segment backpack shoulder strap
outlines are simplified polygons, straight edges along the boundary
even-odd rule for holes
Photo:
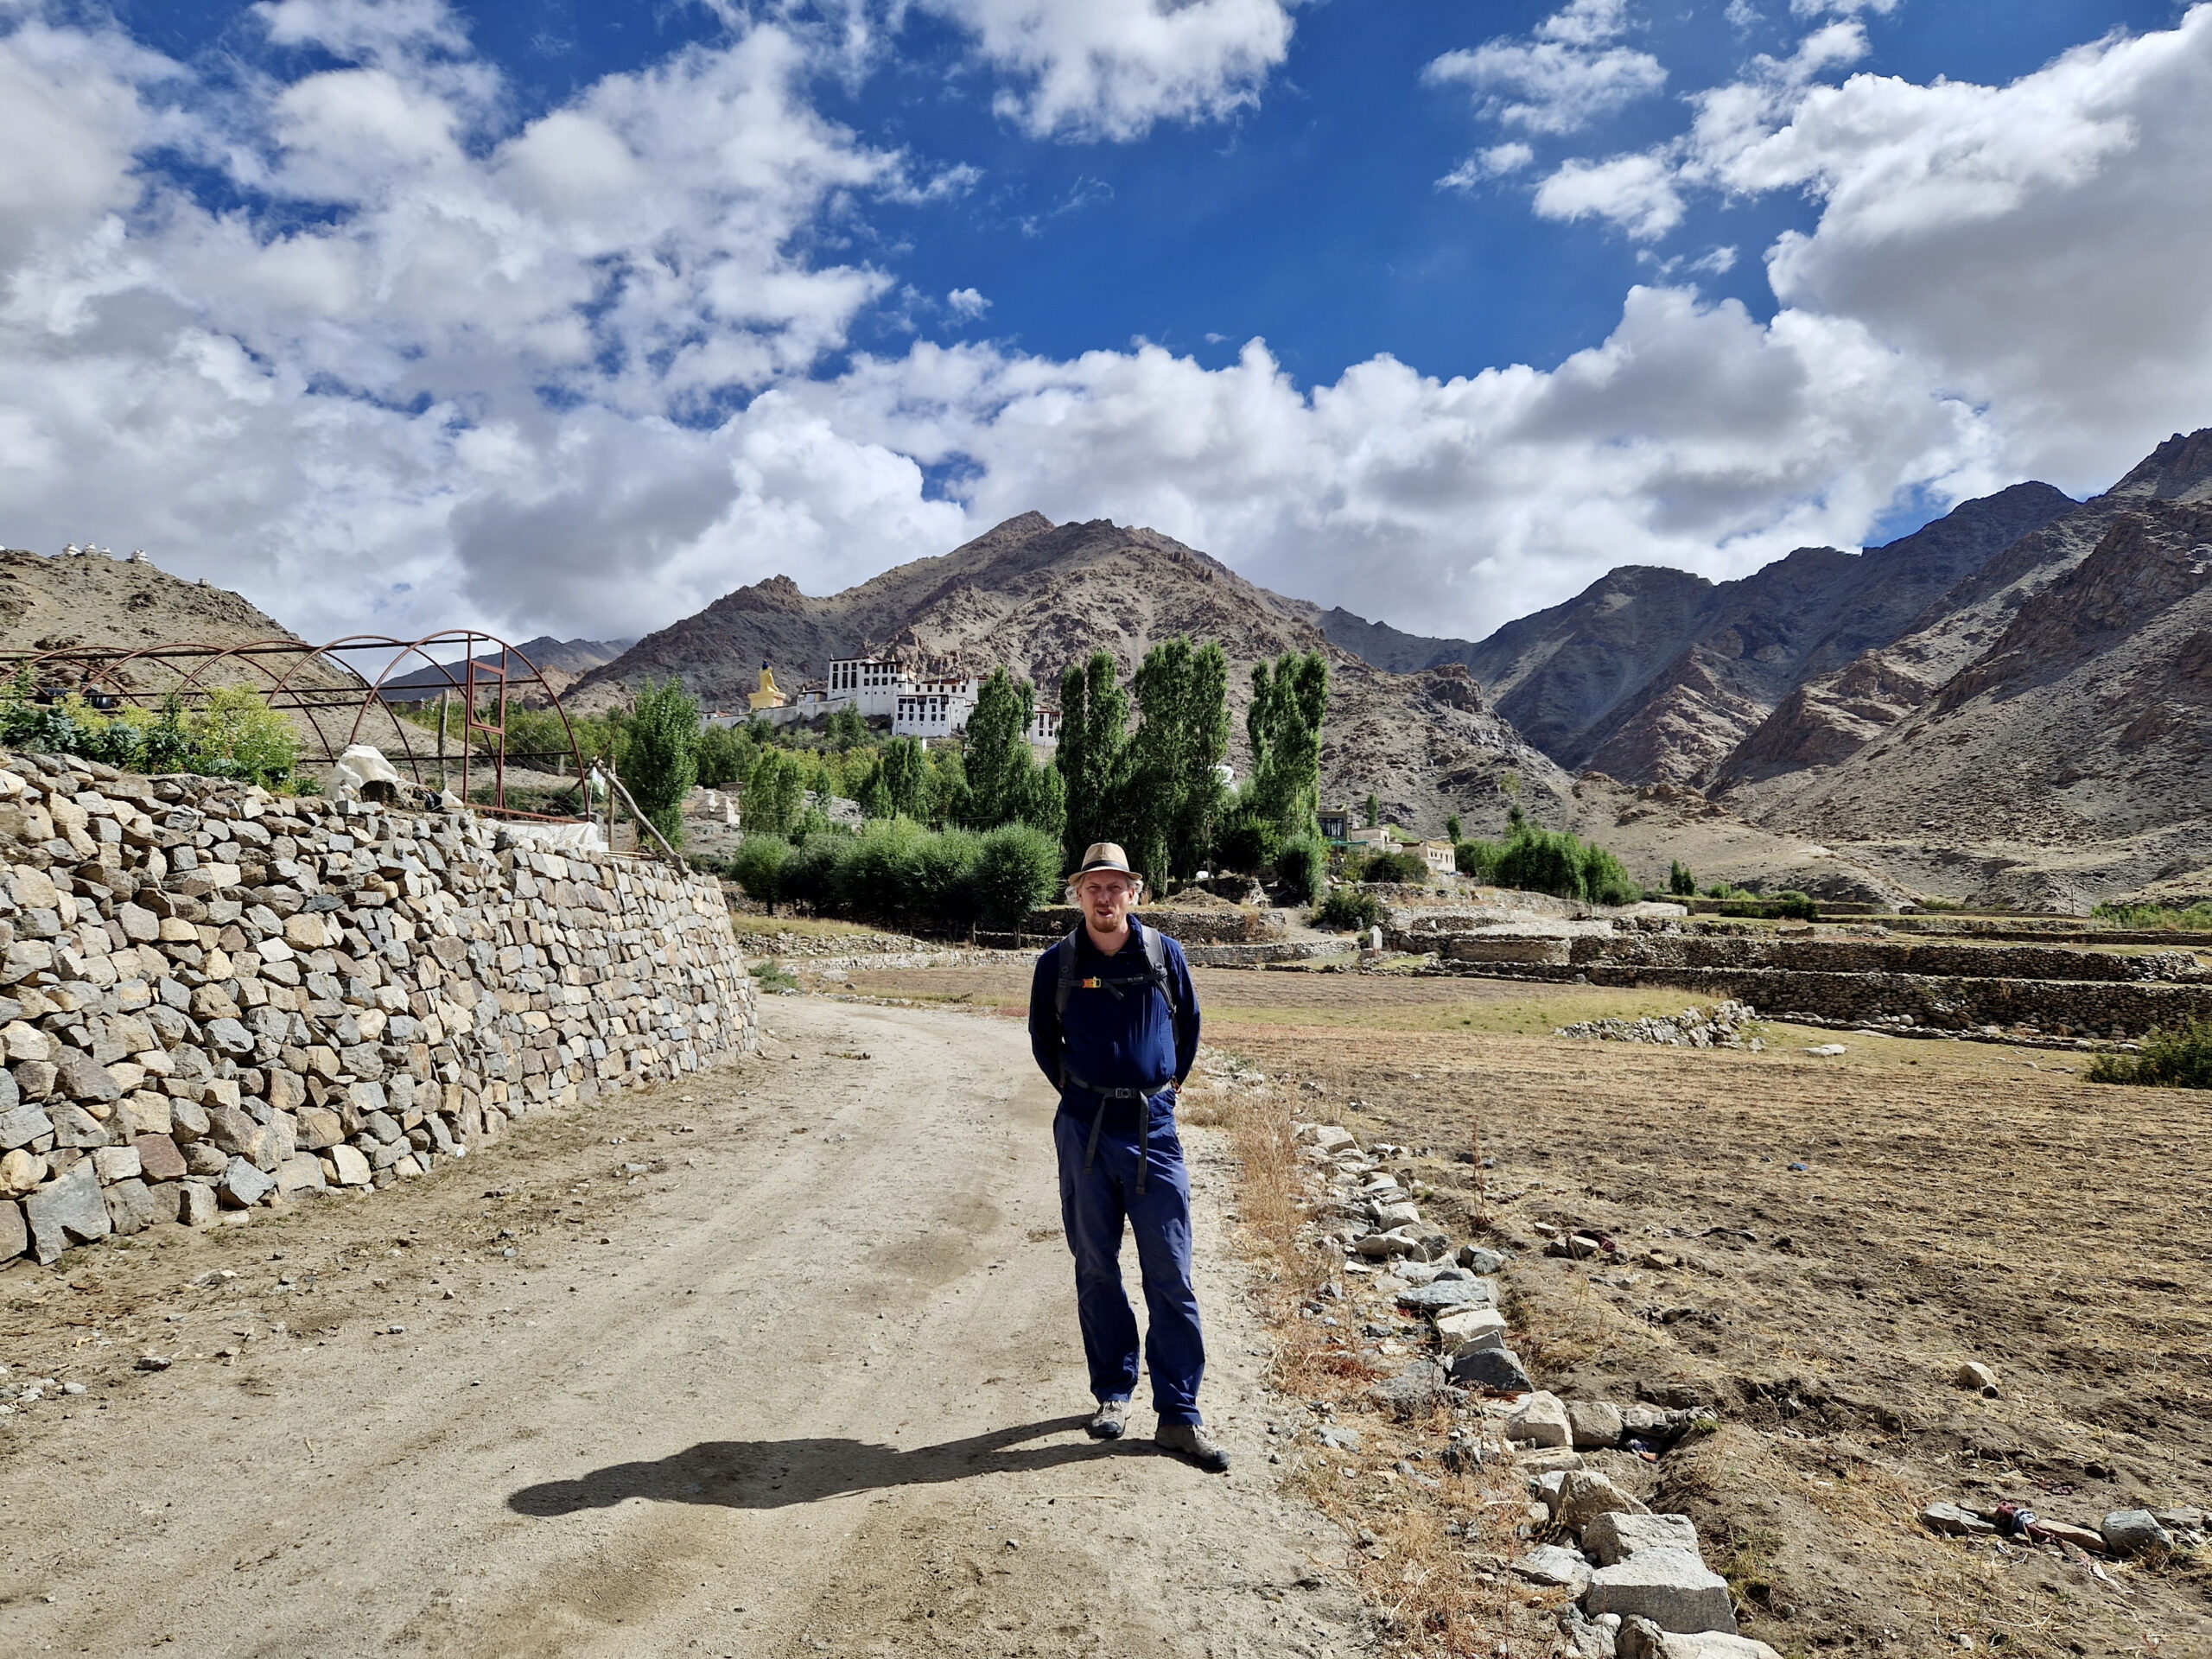
[[[1167,1001],[1172,1019],[1179,1012],[1173,981],[1168,970],[1166,936],[1155,926],[1143,928],[1141,936],[1144,952],[1150,977]]]
[[[1079,925],[1059,943],[1055,1007],[1056,1014],[1064,1020],[1075,984]]]

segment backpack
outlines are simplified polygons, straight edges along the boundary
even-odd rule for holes
[[[1179,1012],[1175,989],[1166,965],[1166,937],[1155,927],[1141,927],[1140,934],[1148,980],[1166,998],[1172,1020]],[[1075,984],[1077,944],[1084,928],[1080,924],[1060,943],[1058,971],[1055,999],[1056,1014],[1064,1020]]]

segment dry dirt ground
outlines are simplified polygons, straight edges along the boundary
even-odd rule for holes
[[[1688,1511],[1738,1592],[1745,1629],[1788,1654],[1993,1651],[2014,1655],[2212,1656],[2212,1568],[2199,1556],[2090,1568],[2015,1544],[1939,1540],[1914,1519],[1925,1503],[2018,1498],[2048,1518],[2091,1525],[2112,1509],[2212,1505],[2212,1119],[2202,1094],[2088,1084],[2080,1058],[2029,1049],[1770,1026],[1765,1054],[1685,1051],[1551,1037],[1554,1027],[1600,1014],[1675,1011],[1684,995],[1365,975],[1199,971],[1211,1046],[1249,1062],[1310,1112],[1410,1150],[1400,1164],[1438,1190],[1427,1211],[1522,1252],[1509,1273],[1509,1313],[1538,1382],[1567,1395],[1716,1407],[1722,1430],[1642,1472],[1640,1489],[1658,1508]],[[855,973],[855,991],[1014,1012],[1024,986],[1006,969]],[[1537,1224],[1609,1234],[1628,1259],[1592,1264],[1545,1257]],[[1954,1382],[1966,1360],[1993,1367],[2001,1398],[1984,1398]],[[1839,1040],[1845,1055],[1815,1058],[1805,1047]]]
[[[1230,1172],[1219,1136],[1192,1135],[1211,1363],[1204,1402],[1238,1466],[1212,1478],[1130,1441],[1092,1443],[1047,1131],[1051,1105],[1017,1027],[952,1013],[770,998],[771,1055],[565,1116],[536,1118],[453,1169],[365,1201],[321,1201],[196,1234],[169,1229],[0,1274],[0,1357],[12,1375],[83,1384],[0,1420],[0,1653],[119,1656],[556,1655],[1336,1656],[1369,1653],[1370,1625],[1342,1578],[1344,1535],[1284,1491],[1267,1457],[1263,1342],[1224,1237]]]

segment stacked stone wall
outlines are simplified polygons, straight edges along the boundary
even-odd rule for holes
[[[1564,983],[1572,981],[1615,988],[1669,987],[1711,998],[1731,998],[1751,1003],[1762,1017],[1834,1025],[1903,1023],[1938,1031],[1973,1032],[1990,1028],[2068,1038],[2129,1039],[2212,1016],[2212,986],[2186,983],[1953,977],[1885,973],[1814,973],[1783,969],[1670,967],[1596,962],[1579,966],[1516,965],[1446,961],[1432,971]]]
[[[2183,950],[2138,955],[2051,946],[1950,944],[1902,941],[1738,938],[1644,932],[1632,935],[1574,938],[1569,958],[1579,964],[1597,962],[1619,967],[1781,969],[1802,973],[1889,974],[1982,978],[2120,982],[2188,980],[2202,976],[2194,957]]]
[[[757,1044],[753,990],[719,887],[710,880],[633,858],[546,852],[468,811],[420,814],[270,794],[207,778],[139,779],[84,763],[35,755],[0,763],[0,1260],[26,1252],[49,1262],[70,1247],[164,1220],[207,1225],[220,1213],[334,1188],[377,1188],[431,1170],[496,1140],[511,1119],[696,1070],[713,1057]]]

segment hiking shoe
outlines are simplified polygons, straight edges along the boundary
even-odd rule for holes
[[[1229,1454],[1212,1440],[1200,1425],[1161,1423],[1156,1431],[1155,1442],[1160,1448],[1179,1457],[1207,1472],[1226,1473],[1230,1466]]]
[[[1126,1430],[1128,1403],[1126,1400],[1100,1400],[1095,1413],[1086,1426],[1086,1431],[1093,1439],[1115,1440],[1122,1438]]]

